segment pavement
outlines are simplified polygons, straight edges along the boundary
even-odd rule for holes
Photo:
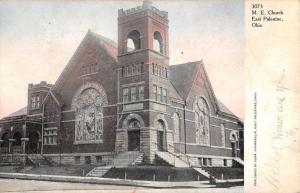
[[[244,186],[238,186],[227,188],[191,188],[185,189],[187,188],[162,189],[157,189],[141,187],[130,186],[114,185],[92,184],[84,183],[57,182],[34,180],[9,179],[8,179],[0,179],[0,192],[18,192],[35,193],[39,192],[46,193],[92,193],[107,193],[105,192],[114,193],[174,193],[233,193],[244,193]]]
[[[84,183],[97,184],[117,185],[128,186],[134,186],[154,188],[184,188],[182,187],[189,188],[211,188],[216,186],[214,185],[210,185],[208,181],[199,181],[177,182],[168,182],[156,181],[152,181],[121,179],[104,178],[96,177],[88,177],[72,176],[50,175],[29,174],[19,173],[7,173],[1,172],[0,174],[0,178],[13,179],[39,180],[47,181],[62,182]]]

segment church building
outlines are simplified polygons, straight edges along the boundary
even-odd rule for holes
[[[233,165],[235,160],[242,160],[244,152],[243,147],[243,122],[226,107],[215,95],[204,65],[203,61],[197,61],[169,66],[169,46],[168,13],[155,8],[150,1],[145,0],[141,6],[126,10],[120,9],[118,13],[118,43],[89,30],[55,83],[50,84],[42,80],[39,84],[28,84],[28,103],[26,107],[0,120],[0,161],[24,161],[26,155],[39,154],[55,162],[66,164],[99,164],[108,163],[113,160],[116,155],[126,152],[138,152],[142,154],[142,163],[147,164],[155,164],[158,158],[163,158],[164,154],[171,154],[183,159],[188,156],[192,165],[229,167]]]

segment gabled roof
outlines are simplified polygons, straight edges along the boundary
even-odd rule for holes
[[[63,101],[59,95],[54,92],[55,91],[50,90],[46,96],[43,101],[43,104],[45,104],[45,103],[49,98],[51,96],[53,98],[57,105],[61,107],[64,104]]]
[[[22,108],[17,111],[12,113],[2,119],[18,116],[27,115],[27,106],[26,106]]]
[[[201,60],[202,61],[198,61],[180,64],[170,66],[170,79],[172,84],[175,88],[175,89],[182,98],[184,100],[186,100],[194,83],[194,81],[197,77],[198,72],[200,67],[202,67],[204,72],[204,76],[208,85],[208,87],[211,93],[214,100],[215,100],[216,110],[217,111],[221,112],[233,117],[237,118],[220,100],[216,98],[212,87],[203,65],[203,61]]]
[[[76,62],[75,62],[79,54],[82,50],[82,48],[87,41],[92,41],[98,43],[98,45],[104,49],[110,57],[111,56],[116,62],[117,60],[117,54],[118,50],[117,43],[105,37],[90,31],[89,29],[88,31],[84,38],[69,61],[57,80],[54,85],[53,88],[54,89],[60,85],[64,78],[66,73],[67,73],[71,70],[73,65],[75,65]]]
[[[219,99],[218,100],[217,98],[218,106],[220,111],[230,115],[236,116],[222,103]]]
[[[201,63],[202,65],[202,61],[194,61],[196,62],[182,63],[184,64],[171,65],[170,68],[170,80],[173,85],[183,100],[185,100],[188,96],[190,90],[193,84],[195,77],[197,73],[198,67]]]
[[[105,47],[106,50],[108,51],[109,55],[116,59],[117,59],[118,48],[118,44],[114,41],[99,34],[97,34],[89,30],[88,33],[89,35],[97,41],[99,41],[99,45],[100,44]]]

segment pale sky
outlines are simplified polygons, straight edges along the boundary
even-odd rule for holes
[[[117,42],[117,19],[118,9],[122,8],[127,9],[141,5],[142,1],[49,1],[15,1],[1,0],[0,5],[0,117],[1,118],[27,105],[27,89],[29,83],[38,83],[43,80],[54,83],[71,57],[89,29]],[[227,107],[239,117],[244,118],[245,100],[244,89],[244,0],[235,0],[179,1],[153,1],[153,5],[161,10],[168,11],[169,17],[170,65],[199,60],[203,60],[208,74],[216,95]]]

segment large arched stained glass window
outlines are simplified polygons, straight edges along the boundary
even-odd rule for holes
[[[107,98],[104,90],[102,86],[95,83],[88,83],[83,86],[76,92],[72,101],[72,107],[75,111],[75,139],[74,143],[80,144],[91,143],[103,143],[103,106],[107,105]]]
[[[203,98],[199,98],[195,101],[194,105],[195,117],[196,138],[196,143],[199,144],[204,145],[208,145],[210,144],[209,135],[209,111],[208,106],[206,102]]]

